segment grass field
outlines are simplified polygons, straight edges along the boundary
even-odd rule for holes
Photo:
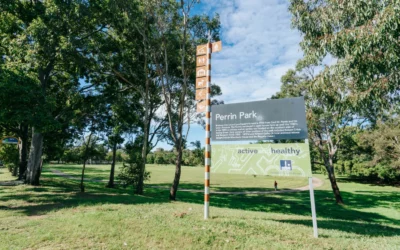
[[[323,175],[316,176],[324,181],[324,185],[315,190],[319,232],[320,236],[317,240],[312,237],[312,228],[309,195],[308,191],[292,193],[245,195],[219,195],[215,194],[211,196],[211,219],[203,221],[203,193],[178,192],[178,202],[168,202],[168,191],[157,187],[167,187],[172,181],[174,166],[148,166],[152,178],[147,187],[143,196],[134,196],[131,189],[106,189],[104,183],[90,180],[107,180],[108,176],[109,166],[88,166],[86,178],[86,194],[79,193],[78,180],[64,178],[52,173],[51,169],[61,171],[78,178],[82,166],[68,165],[45,165],[42,177],[42,185],[38,187],[22,186],[0,186],[0,249],[212,249],[400,249],[400,199],[399,188],[356,183],[342,178],[339,183],[346,205],[342,206],[335,205],[328,181]],[[272,189],[274,178],[258,176],[212,175],[211,184],[215,190],[229,191],[262,190]],[[183,167],[181,188],[202,189],[204,176],[202,168]],[[300,179],[277,179],[280,188],[287,189],[306,185],[308,181]],[[4,168],[0,168],[0,180],[13,180]]]

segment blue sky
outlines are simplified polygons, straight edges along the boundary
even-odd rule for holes
[[[219,13],[221,20],[221,38],[223,45],[222,51],[212,55],[212,82],[220,86],[222,90],[222,96],[217,97],[227,103],[234,103],[264,100],[279,91],[281,85],[280,80],[281,76],[285,74],[288,69],[294,68],[296,61],[302,57],[302,52],[299,45],[301,38],[300,34],[297,30],[291,29],[291,18],[288,8],[288,1],[284,0],[204,0],[195,8],[195,13],[212,15]],[[188,138],[188,144],[193,141],[199,140],[204,144],[204,129],[198,125],[192,123]],[[159,143],[158,147],[169,149],[172,147],[164,143]]]

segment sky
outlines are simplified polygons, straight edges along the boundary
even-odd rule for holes
[[[202,0],[195,10],[195,14],[205,14],[212,16],[219,13],[221,23],[221,32],[220,36],[223,46],[222,51],[212,55],[212,70],[211,75],[212,83],[219,85],[223,94],[217,98],[227,103],[235,103],[265,100],[280,90],[280,79],[290,68],[294,68],[297,61],[303,55],[299,45],[301,37],[299,32],[291,28],[291,18],[288,8],[288,0]],[[188,145],[193,141],[199,140],[204,145],[205,132],[201,126],[192,123],[188,137]],[[169,150],[171,146],[161,142],[158,146]]]

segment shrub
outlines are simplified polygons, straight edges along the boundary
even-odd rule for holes
[[[124,163],[122,167],[118,176],[118,178],[120,181],[122,186],[125,188],[128,186],[133,185],[133,187],[136,187],[138,183],[140,175],[140,169],[138,164],[136,163]],[[150,179],[150,172],[146,171],[145,172],[143,177],[144,181],[146,181]]]

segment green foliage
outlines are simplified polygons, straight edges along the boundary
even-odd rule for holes
[[[135,187],[138,185],[140,176],[141,174],[141,169],[138,165],[137,163],[130,162],[128,163],[123,163],[123,165],[120,169],[120,171],[118,175],[118,179],[120,180],[122,186],[125,188],[131,185]],[[143,176],[143,180],[147,182],[150,178],[150,172],[146,171],[145,171]]]
[[[365,174],[366,176],[375,177],[387,182],[400,181],[400,118],[397,114],[393,114],[391,118],[385,121],[378,121],[377,126],[369,129],[359,135],[359,139],[362,146],[372,151],[367,166],[368,169]]]
[[[331,1],[325,0],[292,0],[289,9],[292,14],[292,23],[303,35],[301,46],[304,52],[304,57],[298,66],[302,68],[308,65],[318,65],[329,54],[338,59],[336,64],[325,69],[320,76],[324,79],[332,78],[341,79],[341,82],[349,86],[348,90],[342,98],[351,103],[352,107],[372,119],[376,116],[376,112],[388,107],[399,98],[398,93],[400,89],[398,69],[400,65],[398,38],[400,34],[400,19],[399,2],[390,0],[381,1],[377,0],[368,1],[364,0]],[[325,92],[336,91],[328,83],[325,87]]]
[[[16,145],[10,145],[2,144],[0,147],[0,161],[2,161],[6,168],[8,168],[10,172],[13,172],[14,169],[18,167],[19,157],[18,159],[19,155],[18,149]]]
[[[78,147],[71,147],[64,151],[62,158],[62,162],[63,161],[67,163],[80,163],[82,162],[81,157],[82,154],[80,148]]]
[[[164,153],[157,153],[155,154],[154,163],[157,164],[168,164],[166,160],[164,159],[164,155],[167,155]]]
[[[154,164],[155,162],[155,158],[154,153],[149,153],[147,156],[147,161],[145,161],[149,164]]]
[[[143,164],[141,154],[142,146],[141,144],[142,140],[138,136],[134,142],[130,142],[125,145],[125,149],[128,155],[128,159],[126,163],[124,163],[119,172],[118,177],[123,187],[127,188],[126,187],[133,184],[134,190],[136,190],[137,186],[140,185],[140,180],[142,176],[143,182],[150,179],[150,172],[146,171],[142,171],[141,164]]]
[[[126,156],[125,156],[123,151],[121,150],[117,150],[116,153],[116,162],[119,163],[117,162],[122,162],[128,160],[127,158],[125,159]],[[105,160],[108,162],[112,162],[112,158],[113,154],[112,151],[110,151],[106,153]]]

